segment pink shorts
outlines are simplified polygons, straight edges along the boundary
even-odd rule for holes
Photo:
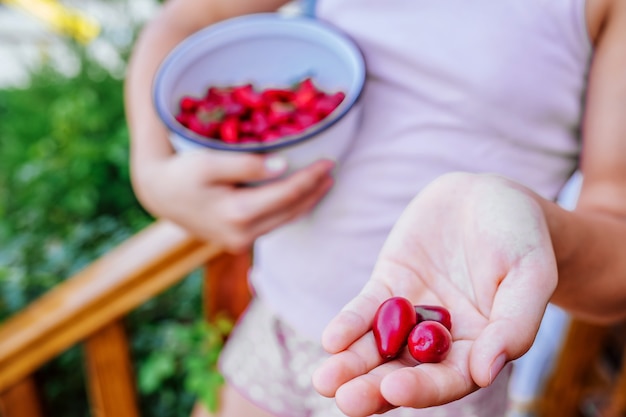
[[[220,357],[220,368],[229,385],[236,389],[253,403],[278,417],[346,417],[335,404],[334,399],[323,397],[312,387],[311,376],[316,367],[329,356],[322,348],[320,344],[303,337],[274,315],[271,310],[256,298],[251,303],[233,331]],[[398,408],[382,415],[388,417],[502,417],[506,415],[507,401],[507,387],[510,371],[509,365],[489,388],[480,390],[458,401],[442,406],[422,409]]]

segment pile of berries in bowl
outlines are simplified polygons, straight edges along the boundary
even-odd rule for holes
[[[316,86],[311,78],[306,78],[292,86],[278,87],[263,89],[257,87],[250,83],[230,86],[210,86],[204,95],[196,96],[184,96],[180,102],[180,109],[175,119],[182,125],[197,134],[210,139],[216,139],[228,144],[267,144],[288,136],[297,135],[329,116],[345,98],[345,94],[341,91],[330,93],[321,90]]]
[[[260,13],[229,19],[200,30],[183,41],[163,61],[156,75],[153,92],[156,111],[170,131],[170,141],[177,151],[199,148],[233,152],[278,152],[284,154],[292,171],[321,158],[341,160],[347,151],[358,128],[360,113],[359,100],[365,80],[365,64],[358,47],[339,30],[323,22],[306,17],[288,16],[275,13]]]

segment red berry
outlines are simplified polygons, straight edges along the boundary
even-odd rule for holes
[[[314,111],[318,116],[321,119],[327,116],[344,100],[345,96],[344,92],[338,92],[331,95],[323,94],[319,95],[316,99],[312,107]]]
[[[220,104],[231,95],[232,90],[228,87],[224,87],[210,86],[207,90],[204,100],[205,102],[215,104]]]
[[[261,94],[255,91],[251,83],[246,85],[235,87],[232,92],[232,98],[239,103],[251,109],[257,109],[263,107],[265,104]]]
[[[318,94],[318,91],[314,85],[311,78],[306,78],[298,85],[295,91],[295,95],[293,101],[296,107],[300,109],[304,109],[309,108],[315,99]]]
[[[315,124],[318,120],[313,114],[300,112],[296,112],[293,116],[293,122],[303,130]]]
[[[222,105],[223,111],[226,116],[230,116],[243,117],[248,109],[242,104],[237,102],[231,101],[225,101]]]
[[[270,104],[274,102],[281,102],[286,103],[290,102],[294,99],[295,95],[293,91],[289,89],[275,88],[268,88],[261,92],[262,97],[266,104]]]
[[[398,355],[401,349],[406,345],[407,337],[417,322],[417,317],[413,305],[408,299],[401,297],[393,297],[388,299],[380,305],[374,317],[373,326],[373,331],[379,354],[385,359],[390,359]]]
[[[207,137],[214,137],[218,134],[219,130],[219,124],[216,122],[205,122],[201,120],[194,115],[190,115],[187,126],[189,129],[200,135]]]
[[[189,96],[184,96],[180,101],[180,108],[181,112],[186,113],[191,113],[195,111],[196,111],[197,107],[200,102],[201,101],[197,99]]]
[[[277,131],[272,129],[267,129],[260,134],[260,141],[263,142],[271,142],[279,139],[283,136]]]
[[[276,125],[283,124],[289,122],[295,110],[293,104],[277,101],[270,104],[269,110],[267,118],[270,124]]]
[[[418,323],[409,334],[407,343],[410,354],[420,363],[437,363],[442,361],[447,357],[452,345],[452,338],[450,332],[445,326],[438,322],[429,320]]]
[[[451,332],[452,326],[451,317],[450,313],[446,308],[441,306],[427,305],[416,305],[414,306],[417,316],[418,322],[426,321],[429,320],[436,321],[442,324]]]
[[[181,112],[175,116],[175,119],[181,124],[187,128],[192,117],[196,117],[189,113],[185,113]]]
[[[195,113],[198,118],[203,122],[207,123],[214,122],[220,122],[224,119],[225,115],[224,109],[219,105],[212,104],[208,102],[203,102],[199,104],[198,108]]]
[[[269,125],[268,117],[263,111],[257,110],[252,113],[250,119],[251,124],[252,122],[252,131],[258,135],[262,133],[268,129]]]
[[[220,127],[220,135],[222,140],[227,143],[237,143],[239,138],[239,123],[236,117],[229,117],[223,121]]]

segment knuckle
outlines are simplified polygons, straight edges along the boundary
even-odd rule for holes
[[[229,226],[235,230],[244,230],[250,227],[252,221],[248,211],[241,207],[237,207],[228,211],[225,217],[225,221]]]
[[[235,254],[239,254],[244,252],[252,246],[253,240],[250,236],[242,234],[235,233],[231,233],[225,240],[224,245],[228,251]]]

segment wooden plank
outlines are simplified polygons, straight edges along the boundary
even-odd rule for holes
[[[35,381],[33,377],[27,377],[6,390],[0,394],[0,416],[5,417],[44,417],[43,409]]]
[[[607,408],[603,415],[605,417],[621,417],[626,416],[626,348],[624,340],[620,340],[621,348],[620,368],[617,371],[617,375],[613,386],[610,395]],[[623,332],[626,330],[626,322],[620,326],[617,327],[616,331]]]
[[[224,253],[213,259],[205,267],[205,277],[204,294],[205,311],[207,319],[210,320],[218,314],[225,314],[234,320],[243,312],[251,298],[250,289],[248,283],[248,272],[252,261],[252,257],[251,253],[247,252],[239,255],[235,255]]]
[[[134,236],[49,292],[0,326],[0,393],[66,349],[81,341],[93,332],[112,322],[178,282],[188,274],[222,252],[221,248],[200,241],[182,229],[169,222],[159,221]]]
[[[576,320],[572,320],[557,359],[552,375],[548,378],[543,392],[537,403],[536,417],[552,417],[559,416],[576,417],[581,415],[580,408],[584,397],[594,380],[594,371],[609,331],[608,327],[590,324]]]
[[[136,391],[134,374],[130,357],[127,338],[123,324],[118,321],[108,325],[88,338],[84,345],[86,362],[88,390],[93,417],[140,417]]]

